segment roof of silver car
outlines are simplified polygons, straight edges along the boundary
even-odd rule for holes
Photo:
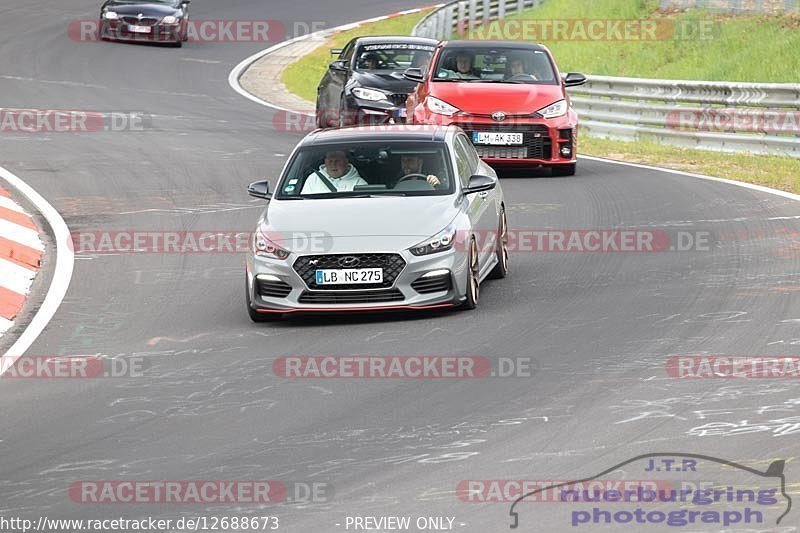
[[[396,124],[397,125],[357,126],[333,129],[319,129],[308,134],[300,144],[339,142],[365,142],[374,140],[379,141],[433,141],[444,142],[448,133],[453,132],[458,128],[454,126],[425,125],[418,125]]]

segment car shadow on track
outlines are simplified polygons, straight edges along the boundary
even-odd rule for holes
[[[404,322],[422,320],[429,320],[433,318],[443,318],[449,316],[455,316],[460,312],[457,307],[449,309],[441,309],[414,311],[384,311],[373,313],[361,312],[334,314],[318,314],[288,315],[274,321],[255,326],[278,327],[307,327],[314,326],[321,327],[351,325],[363,325],[393,322]]]

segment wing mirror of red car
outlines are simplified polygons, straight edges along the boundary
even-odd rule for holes
[[[587,80],[586,76],[580,73],[568,73],[564,78],[564,82],[566,87],[578,86],[585,84]]]
[[[417,83],[421,83],[425,80],[421,68],[412,68],[414,67],[404,70],[403,77],[408,80]]]

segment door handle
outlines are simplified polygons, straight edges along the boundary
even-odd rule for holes
[[[489,193],[487,192],[489,191],[483,191],[479,193],[478,192],[479,197],[483,199],[487,198]]]

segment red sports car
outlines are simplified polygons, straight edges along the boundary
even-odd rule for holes
[[[409,123],[425,124],[458,125],[468,134],[479,154],[488,163],[496,166],[517,167],[547,166],[551,168],[553,175],[571,175],[575,174],[578,117],[570,103],[565,87],[584,84],[586,76],[572,72],[562,78],[550,51],[542,45],[507,41],[446,41],[439,44],[427,70],[411,68],[405,71],[404,77],[419,83],[407,100],[407,119]]]

